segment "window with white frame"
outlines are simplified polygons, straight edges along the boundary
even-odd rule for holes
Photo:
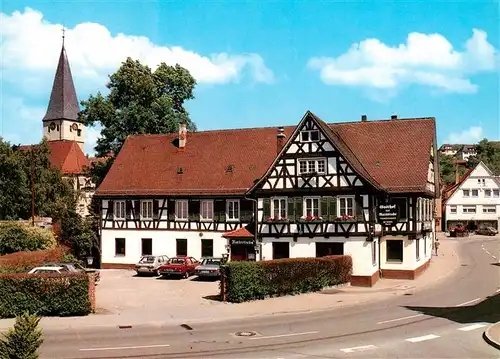
[[[500,196],[500,190],[498,189],[493,189],[493,197],[495,198],[499,198]]]
[[[463,206],[462,211],[464,213],[476,213],[476,206]]]
[[[338,212],[339,217],[345,216],[349,216],[353,217],[355,212],[355,204],[354,197],[338,197],[338,204],[339,214]]]
[[[464,189],[463,191],[462,189],[463,195],[463,197],[467,198],[470,197],[470,190],[466,189]]]
[[[299,160],[299,174],[312,173],[325,173],[326,171],[326,159],[310,159],[304,160],[306,159],[302,160]]]
[[[126,206],[125,201],[115,201],[114,204],[114,218],[117,220],[124,220],[126,217]]]
[[[141,219],[153,219],[153,200],[142,200],[140,203],[141,209],[140,213],[141,217]]]
[[[307,131],[301,131],[300,136],[300,141],[303,142],[315,142],[320,140],[320,137],[319,130],[309,130]]]
[[[450,213],[455,214],[457,213],[457,206],[455,205],[450,205]]]
[[[423,202],[422,198],[418,198],[417,207],[417,221],[422,221],[423,217]]]
[[[488,198],[492,196],[492,191],[489,189],[485,189],[484,191],[484,195],[487,199]]]
[[[176,200],[175,203],[175,219],[178,220],[187,220],[188,218],[188,200]]]
[[[482,208],[482,212],[485,213],[496,213],[496,206],[494,205],[483,205]]]
[[[213,220],[214,216],[214,204],[212,200],[204,200],[200,201],[200,218],[202,221]]]
[[[240,205],[239,200],[227,200],[227,206],[226,210],[227,214],[227,220],[231,221],[232,220],[236,221],[240,219]]]
[[[320,216],[320,198],[318,197],[305,197],[304,200],[304,204],[303,215],[307,217],[310,216],[316,217]]]
[[[476,189],[472,189],[471,191],[471,195],[473,198],[477,198],[478,196],[478,190]]]
[[[283,197],[274,197],[276,198],[272,198],[271,205],[271,212],[273,216],[273,218],[278,219],[286,219],[287,217],[287,198]]]

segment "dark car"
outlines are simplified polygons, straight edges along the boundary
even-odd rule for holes
[[[91,268],[86,268],[76,262],[58,262],[54,263],[47,263],[42,266],[47,267],[61,267],[65,268],[70,272],[77,273],[81,273],[94,274],[94,278],[96,283],[100,281],[100,273],[98,270]]]
[[[476,234],[489,236],[493,236],[497,234],[498,232],[499,231],[492,227],[483,227],[476,230]]]
[[[201,263],[195,270],[195,274],[200,278],[220,278],[220,267],[225,261],[221,258],[217,258],[209,257],[203,259]]]
[[[162,265],[158,269],[159,274],[163,277],[174,276],[180,276],[186,278],[195,273],[195,268],[200,264],[194,257],[181,256],[175,257],[170,259],[167,264]]]

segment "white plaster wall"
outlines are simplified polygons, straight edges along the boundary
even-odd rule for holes
[[[77,122],[66,120],[57,120],[53,121],[47,121],[43,123],[43,136],[46,137],[49,141],[64,140],[70,140],[78,142],[79,146],[83,151],[83,146],[85,138],[86,132],[86,127],[82,124]],[[81,128],[81,136],[77,136],[77,131],[71,131],[70,126],[75,122],[80,130]],[[49,125],[53,122],[60,127],[60,131],[57,131],[57,127],[55,130],[49,132]]]
[[[166,255],[173,258],[176,254],[176,239],[187,238],[187,255],[200,260],[201,254],[201,239],[213,239],[214,256],[220,256],[227,252],[225,246],[229,242],[221,236],[224,233],[206,232],[201,232],[204,236],[199,236],[200,231],[169,231],[155,230],[151,231],[145,230],[138,231],[134,230],[112,230],[102,229],[102,263],[134,264],[140,259],[141,253],[141,238],[152,238],[153,251],[153,255]],[[126,256],[115,256],[115,238],[125,238],[126,252]]]
[[[381,269],[398,270],[414,270],[425,262],[422,260],[417,262],[416,257],[416,244],[414,240],[409,240],[404,236],[385,236],[381,238],[380,245],[380,251]],[[387,262],[387,240],[403,240],[403,260],[401,263],[395,262]]]

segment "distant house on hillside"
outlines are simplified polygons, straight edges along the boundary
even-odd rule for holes
[[[461,160],[468,160],[469,157],[476,155],[476,145],[470,144],[444,144],[440,146],[439,151],[441,154],[454,157]]]

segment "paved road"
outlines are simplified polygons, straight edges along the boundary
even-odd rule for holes
[[[484,239],[466,239],[459,247],[461,266],[456,272],[438,286],[430,286],[418,292],[409,291],[404,295],[371,305],[355,306],[341,309],[306,314],[213,323],[191,324],[192,327],[136,327],[129,329],[90,329],[60,332],[46,332],[46,338],[41,353],[43,358],[217,358],[378,358],[394,357],[413,358],[500,358],[500,352],[486,344],[481,337],[486,325],[500,320],[500,266],[495,265],[495,257],[499,249],[499,237]],[[236,335],[238,331],[252,336]]]

